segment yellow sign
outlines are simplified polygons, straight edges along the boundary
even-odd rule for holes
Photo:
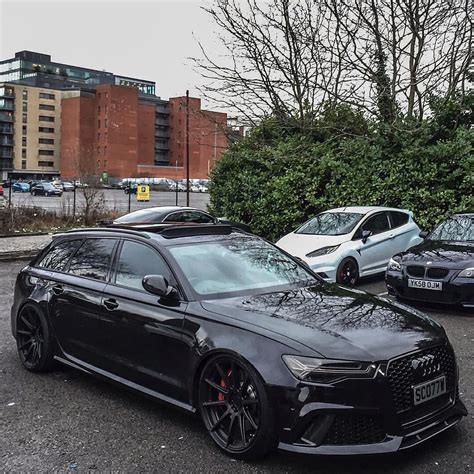
[[[137,201],[149,201],[150,197],[150,189],[149,185],[139,184],[137,187]]]

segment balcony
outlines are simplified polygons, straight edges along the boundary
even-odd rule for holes
[[[14,133],[13,128],[10,124],[10,126],[6,125],[0,125],[0,134],[7,134],[11,135]]]
[[[0,89],[0,97],[3,98],[14,98],[14,93],[13,89],[10,89],[3,87],[1,88]]]
[[[3,112],[3,114],[0,110],[0,122],[13,122],[13,116],[10,114]]]
[[[170,134],[169,127],[162,127],[164,128],[156,129],[155,130],[155,137],[158,138],[169,138]]]
[[[0,148],[0,158],[12,159],[13,157],[13,152],[11,149],[7,148]]]
[[[157,115],[155,119],[155,125],[168,127],[169,125],[169,118],[165,116],[161,116]]]
[[[10,100],[6,100],[0,99],[0,110],[4,110],[13,111],[14,109],[14,102]]]
[[[14,142],[12,138],[7,136],[0,136],[0,146],[8,146],[10,147],[14,145]]]
[[[7,171],[13,170],[13,162],[12,160],[8,160],[2,159],[0,157],[0,170]]]

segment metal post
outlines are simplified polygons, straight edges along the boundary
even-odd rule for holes
[[[128,213],[132,212],[131,211],[131,181],[128,181]]]
[[[12,178],[10,175],[9,180],[9,208],[11,207],[12,197]]]
[[[73,219],[75,219],[76,211],[76,180],[74,180],[73,185]]]
[[[186,92],[186,205],[188,208],[190,204],[189,193],[190,192],[189,185],[190,185],[189,180],[189,163],[190,159],[189,152],[189,89]]]
[[[178,180],[176,176],[175,185],[175,196],[176,206],[178,206],[178,191],[179,193],[178,186]]]

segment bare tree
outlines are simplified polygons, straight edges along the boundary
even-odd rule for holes
[[[429,97],[436,95],[448,98],[457,92],[465,93],[472,59],[473,21],[473,0],[275,0],[265,3],[254,0],[215,0],[212,6],[205,9],[219,28],[219,38],[226,50],[225,57],[215,58],[201,45],[203,57],[194,61],[208,84],[201,91],[210,99],[223,106],[232,108],[251,122],[270,112],[296,118],[303,125],[308,125],[323,103],[332,102],[356,106],[386,122],[393,122],[401,112],[411,118],[421,119],[428,111]]]

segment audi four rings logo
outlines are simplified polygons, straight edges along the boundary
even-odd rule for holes
[[[437,373],[440,371],[441,367],[440,363],[439,363],[434,355],[430,354],[431,355],[426,355],[413,360],[411,363],[412,368],[418,376],[424,378]]]

